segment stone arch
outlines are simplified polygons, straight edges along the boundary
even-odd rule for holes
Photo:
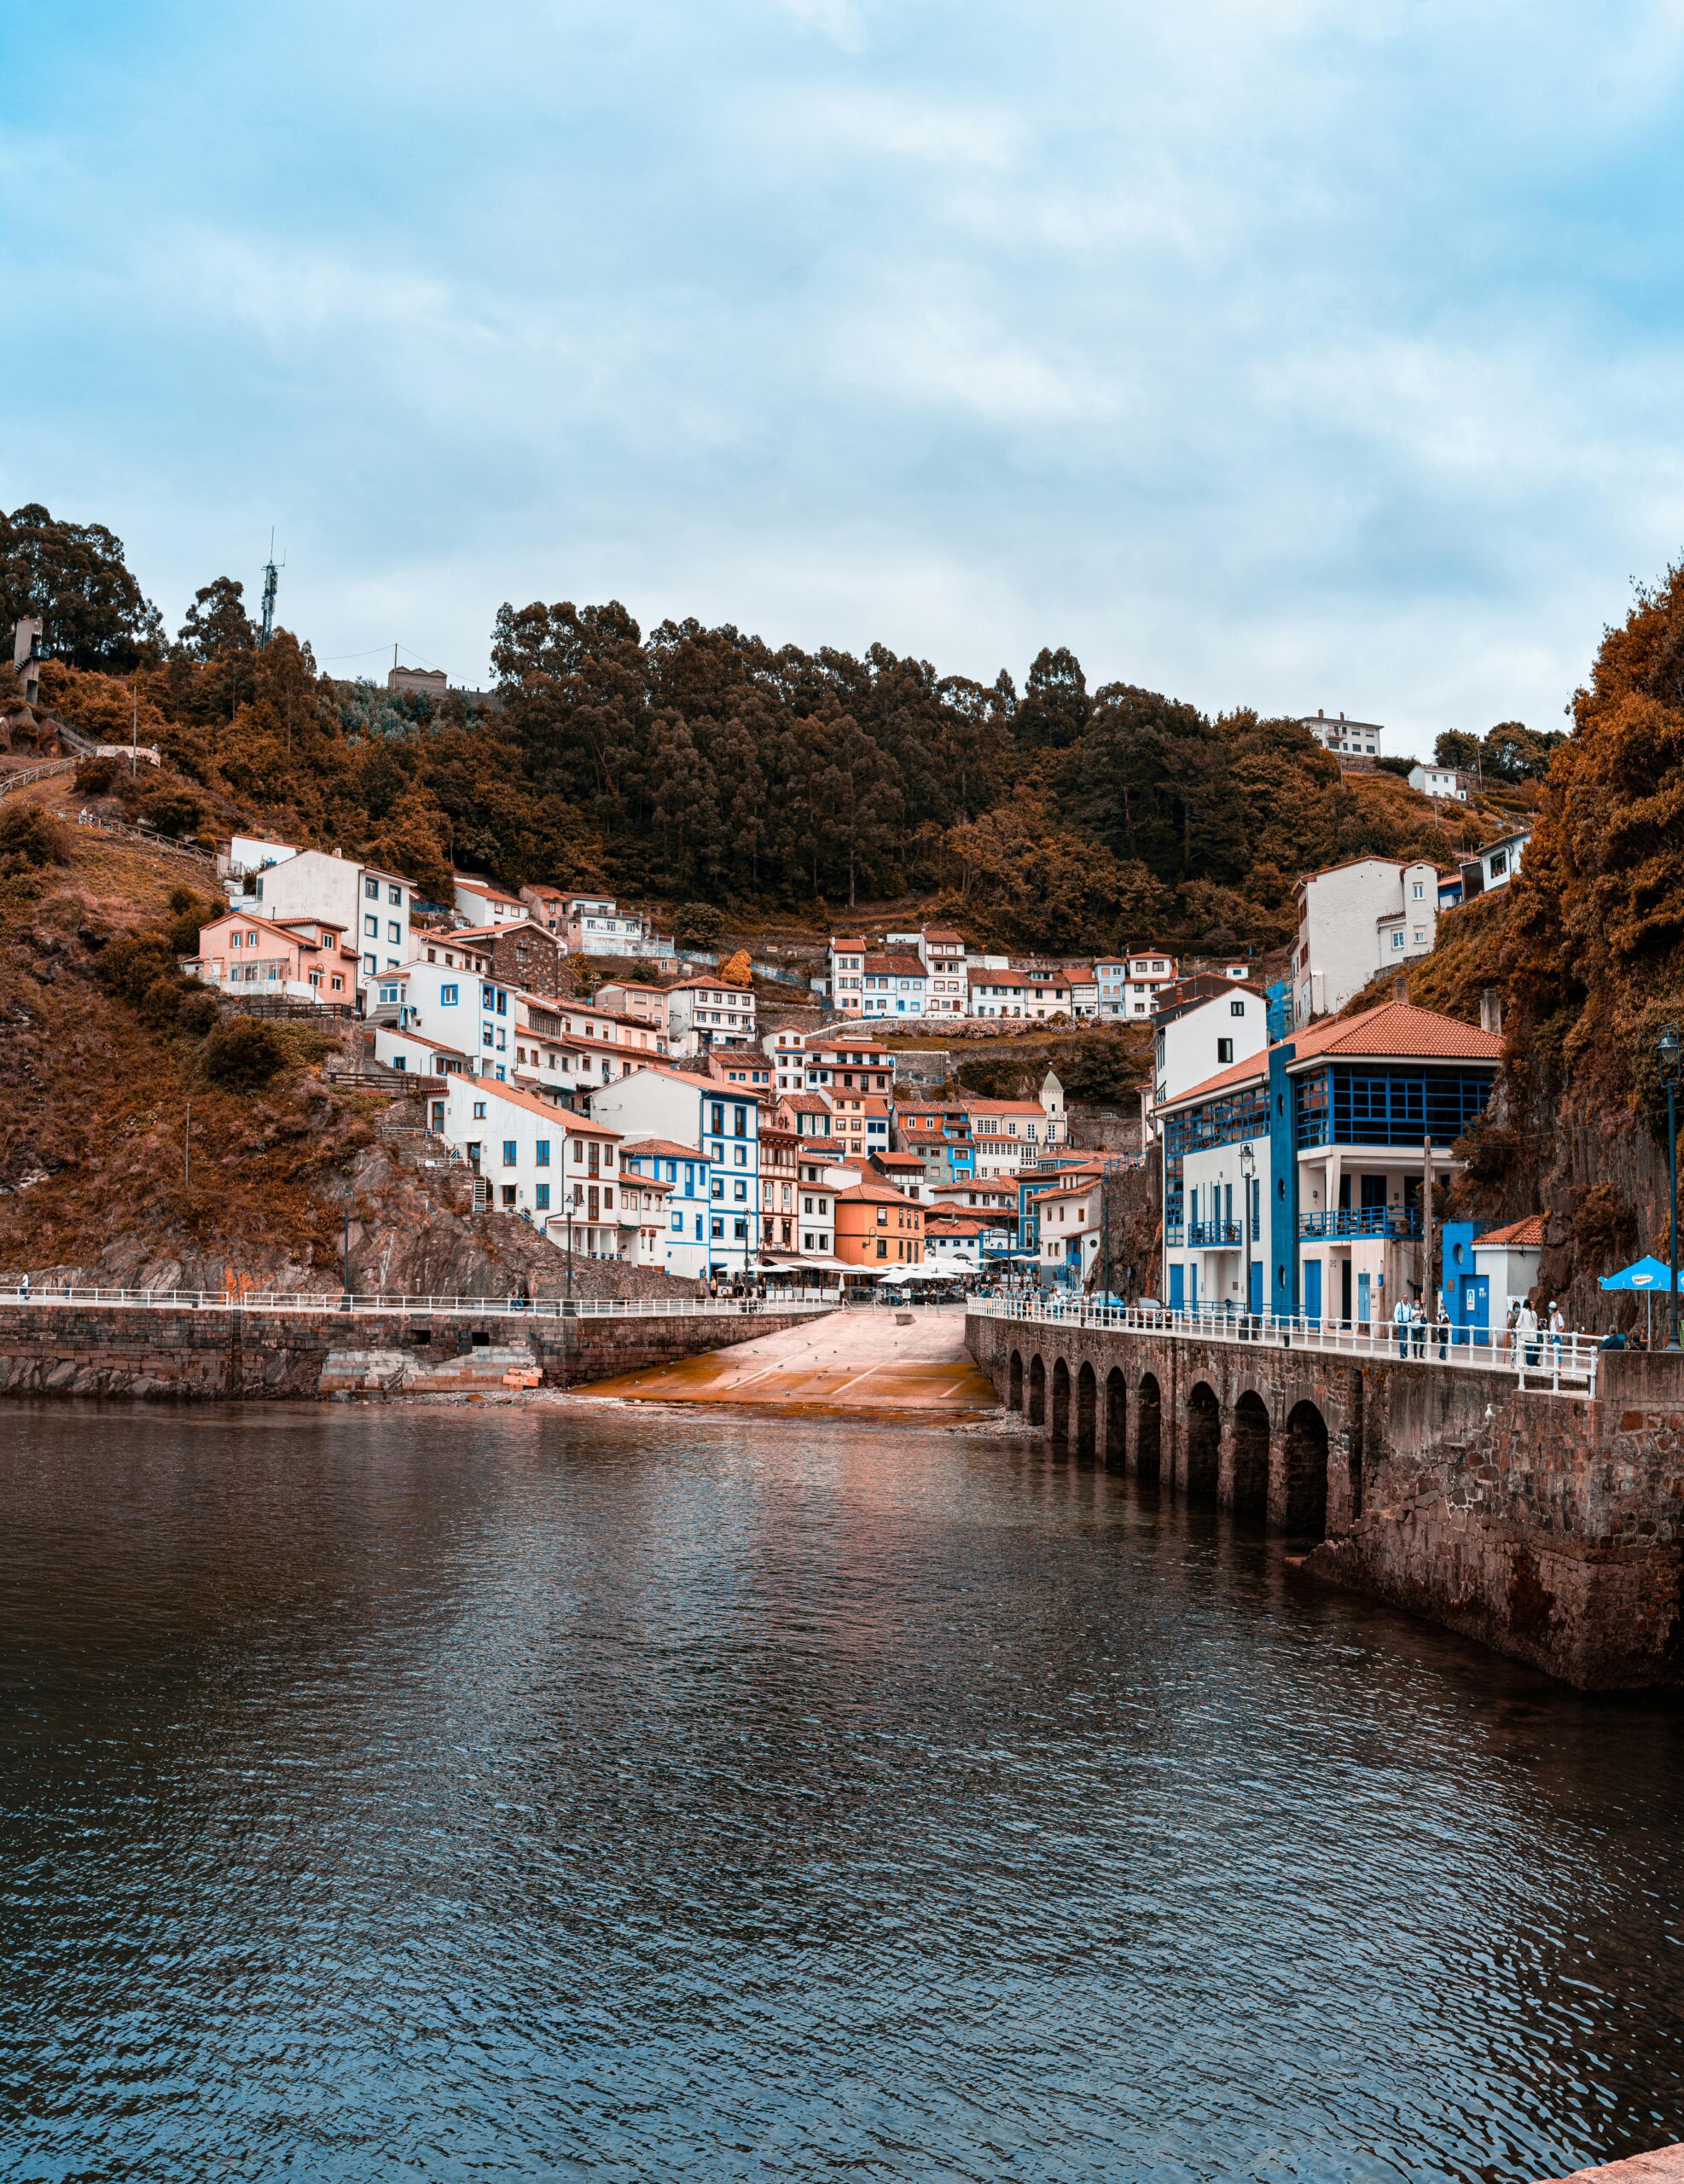
[[[1024,1368],[1021,1353],[1014,1349],[1010,1355],[1008,1368],[1007,1408],[1014,1411],[1021,1411],[1024,1406]]]
[[[1044,1426],[1046,1420],[1046,1376],[1044,1361],[1037,1352],[1031,1358],[1029,1369],[1028,1409],[1029,1422],[1035,1426]]]
[[[1136,1414],[1135,1436],[1135,1471],[1138,1478],[1156,1482],[1160,1478],[1162,1442],[1162,1403],[1160,1385],[1155,1374],[1149,1372],[1142,1375],[1136,1393]]]
[[[1051,1439],[1056,1446],[1066,1446],[1070,1438],[1071,1377],[1067,1364],[1062,1356],[1054,1359],[1052,1378]]]
[[[1105,1449],[1107,1464],[1118,1469],[1124,1466],[1126,1455],[1127,1386],[1125,1376],[1120,1368],[1113,1366],[1107,1374],[1105,1385]]]
[[[1249,1390],[1240,1395],[1234,1407],[1231,1434],[1230,1506],[1236,1513],[1263,1519],[1267,1517],[1269,1504],[1270,1441],[1270,1420],[1262,1397]]]
[[[1286,1417],[1283,1449],[1280,1523],[1289,1535],[1319,1538],[1326,1536],[1329,1439],[1326,1420],[1315,1404],[1306,1400],[1297,1403]]]
[[[1208,1383],[1201,1380],[1193,1384],[1188,1395],[1185,1426],[1185,1489],[1189,1497],[1216,1498],[1220,1469],[1221,1411],[1218,1398]]]
[[[1097,1380],[1092,1363],[1083,1361],[1079,1367],[1076,1378],[1076,1453],[1080,1459],[1091,1460],[1095,1456],[1097,1445]]]

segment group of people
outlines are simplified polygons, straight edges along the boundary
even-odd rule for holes
[[[1541,1363],[1546,1341],[1559,1361],[1568,1329],[1559,1301],[1544,1300],[1535,1306],[1530,1297],[1512,1302],[1498,1346],[1519,1354],[1524,1365],[1531,1367]],[[1426,1356],[1429,1340],[1436,1345],[1438,1356],[1447,1356],[1452,1339],[1452,1326],[1443,1291],[1439,1291],[1430,1330],[1417,1287],[1398,1300],[1391,1313],[1400,1356]]]

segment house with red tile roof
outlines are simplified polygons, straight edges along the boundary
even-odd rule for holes
[[[1445,1275],[1428,1188],[1447,1183],[1461,1163],[1458,1143],[1485,1110],[1502,1056],[1501,1037],[1441,1013],[1393,1001],[1347,1017],[1325,1019],[1259,1052],[1237,1059],[1156,1101],[1152,1118],[1163,1139],[1164,1298],[1173,1309],[1212,1306],[1374,1327],[1389,1322],[1397,1304],[1419,1293],[1430,1315]]]

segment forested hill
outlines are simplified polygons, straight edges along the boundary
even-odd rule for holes
[[[1019,690],[1005,672],[986,686],[874,646],[864,655],[775,648],[733,628],[666,622],[646,636],[621,605],[504,607],[494,629],[495,703],[398,694],[322,677],[307,645],[284,630],[259,652],[240,585],[224,578],[201,590],[173,642],[165,640],[109,533],[65,526],[32,508],[0,520],[0,619],[42,611],[55,653],[43,688],[68,719],[127,734],[136,694],[142,740],[160,742],[182,773],[274,828],[390,863],[442,897],[451,861],[515,885],[537,879],[756,910],[833,913],[864,897],[919,896],[962,917],[978,938],[1072,952],[1150,940],[1210,951],[1282,939],[1291,928],[1291,886],[1300,871],[1366,852],[1426,854],[1446,863],[1483,831],[1474,813],[1450,836],[1394,774],[1345,777],[1300,725],[1242,711],[1212,719],[1190,706],[1122,682],[1092,689],[1068,650],[1043,650]],[[1491,760],[1518,777],[1539,769],[1548,740],[1507,728],[1487,740]]]

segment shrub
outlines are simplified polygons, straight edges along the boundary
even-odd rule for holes
[[[73,778],[75,790],[83,795],[99,796],[109,793],[117,783],[119,770],[118,762],[108,755],[84,758],[76,764]]]
[[[148,796],[141,805],[141,816],[160,834],[175,839],[196,834],[201,826],[203,813],[200,800],[183,791],[161,787]]]
[[[107,944],[96,958],[94,974],[107,990],[139,1007],[156,982],[173,976],[176,967],[173,955],[164,935],[154,933],[121,936]]]
[[[713,906],[698,903],[688,903],[680,906],[673,917],[674,940],[682,944],[699,949],[715,948],[723,934],[724,922],[723,913]]]
[[[276,1076],[286,1059],[284,1044],[269,1023],[247,1017],[237,1017],[220,1025],[206,1037],[200,1055],[201,1068],[209,1081],[231,1091],[246,1092],[261,1089]]]
[[[218,1023],[220,1012],[217,998],[213,993],[192,981],[182,985],[176,1019],[177,1029],[191,1036],[201,1037],[210,1033]]]
[[[0,859],[14,860],[17,864],[38,868],[67,861],[62,831],[51,815],[35,804],[8,804],[0,806]]]

